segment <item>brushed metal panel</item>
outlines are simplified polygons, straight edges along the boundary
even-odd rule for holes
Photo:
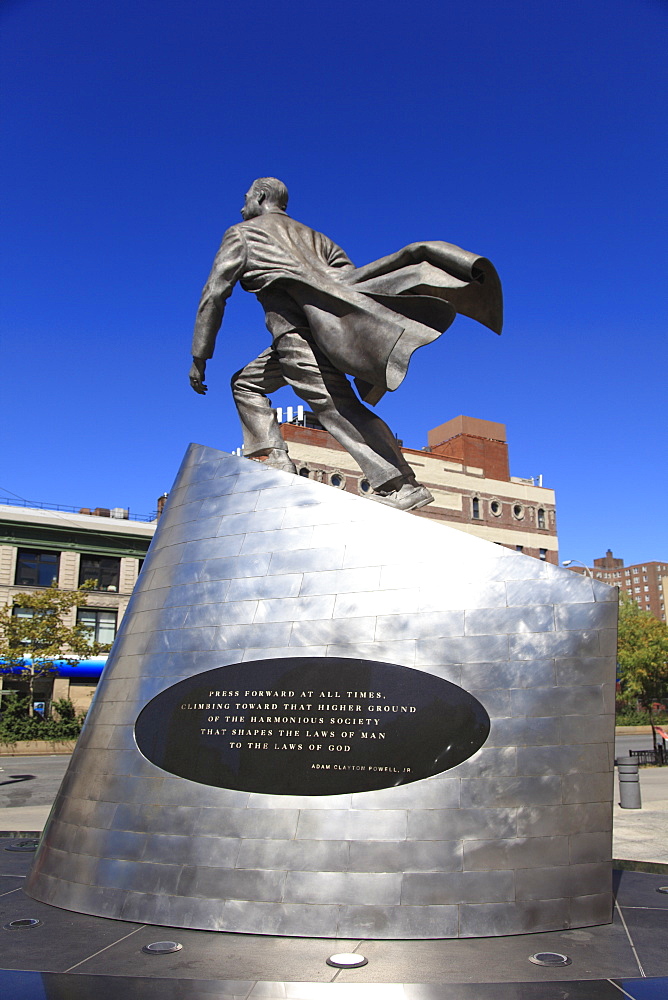
[[[275,553],[283,551],[293,551],[301,549],[309,549],[314,530],[312,526],[282,529],[261,531],[255,530],[246,534],[240,554],[251,554],[259,552],[270,552]]]
[[[224,601],[229,590],[230,584],[230,579],[220,579],[220,580],[201,582],[175,587],[168,590],[164,603],[166,607],[184,605],[189,608],[208,603],[220,603]]]
[[[517,759],[519,775],[551,775],[568,774],[574,772],[580,775],[590,772],[608,771],[608,762],[607,744],[591,744],[568,746],[546,746],[538,748],[518,748]],[[580,739],[586,738],[588,733],[582,732]]]
[[[350,847],[349,869],[353,871],[384,872],[443,872],[458,871],[462,869],[463,846],[461,840],[417,841],[413,840],[398,842],[369,842],[351,841]]]
[[[333,643],[327,646],[327,657],[359,657],[365,659],[377,658],[381,662],[387,662],[412,667],[415,662],[415,640],[403,640],[394,642],[354,643]]]
[[[258,509],[278,508],[282,510],[286,508],[300,510],[304,507],[311,507],[323,499],[321,490],[317,488],[319,484],[307,479],[300,483],[296,482],[290,476],[289,480],[278,483],[270,488],[263,488],[258,499]]]
[[[385,809],[410,808],[419,803],[420,807],[425,809],[432,808],[441,809],[460,806],[460,778],[432,777],[416,783],[383,789],[372,792],[352,794],[352,809]]]
[[[467,635],[493,635],[500,634],[548,632],[555,630],[555,618],[553,605],[544,606],[534,605],[530,606],[471,610],[465,612],[465,630]]]
[[[459,908],[459,936],[463,938],[493,936],[508,934],[535,933],[539,926],[542,930],[558,930],[567,929],[570,925],[570,908],[568,899],[545,899],[547,900],[517,901],[513,904],[501,903],[462,904]]]
[[[402,873],[313,872],[290,871],[286,875],[284,902],[356,904],[363,900],[370,905],[397,906],[401,900]]]
[[[414,808],[408,814],[408,825],[407,840],[449,840],[508,839],[516,836],[516,810],[511,808],[466,808],[443,810]]]
[[[293,647],[279,647],[249,648],[247,647],[244,651],[242,659],[244,663],[256,660],[271,658],[290,658],[298,655],[298,651]],[[308,651],[308,655],[317,656],[323,656],[327,655],[327,646],[309,646]]]
[[[500,902],[513,900],[515,896],[515,872],[505,870],[495,871],[486,871],[464,871],[448,873],[412,873],[404,875],[402,890],[402,903],[409,905],[428,905],[454,903]]]
[[[587,736],[593,742],[603,742],[614,740],[614,713],[590,717],[587,721]],[[577,743],[582,734],[582,716],[564,715],[559,720],[559,737],[555,742],[566,744]]]
[[[609,657],[589,657],[583,656],[559,658],[555,659],[556,679],[556,684],[569,687],[577,685],[593,685],[608,682],[614,678],[614,664]]]
[[[612,830],[608,831],[574,834],[569,837],[569,861],[574,864],[580,864],[602,862],[608,862],[612,852]]]
[[[335,599],[333,595],[298,597],[291,597],[267,599],[258,603],[255,621],[260,622],[287,622],[311,620],[323,620],[331,617],[333,612]]]
[[[241,493],[229,493],[217,496],[208,497],[201,502],[201,517],[205,519],[215,517],[221,517],[255,510],[258,501],[262,494],[259,489]]]
[[[230,900],[225,903],[223,914],[222,928],[239,933],[247,933],[294,936],[304,936],[304,929],[308,928],[308,936],[330,937],[335,935],[338,921],[339,907],[332,904],[311,904],[251,903],[238,900]]]
[[[377,620],[376,637],[381,640],[394,639],[411,639],[437,637],[464,636],[464,611],[444,611],[428,613],[403,613],[378,616]]]
[[[555,610],[556,628],[562,630],[600,628],[615,628],[617,623],[617,606],[608,602],[600,604],[587,603],[577,604],[557,604]]]
[[[520,717],[518,718],[504,718],[492,720],[491,729],[485,747],[525,746],[537,746],[559,743],[560,719],[553,717]]]
[[[281,901],[284,891],[286,873],[281,871],[254,870],[248,869],[221,869],[213,867],[184,867],[181,872],[178,887],[178,894],[184,896],[204,897],[212,899],[236,899],[266,901]]]
[[[481,871],[526,868],[565,865],[569,864],[569,839],[566,835],[559,837],[529,837],[500,840],[492,840],[466,841],[463,846],[463,868],[468,871],[474,870]]]
[[[280,809],[305,810],[322,809],[327,810],[350,809],[352,798],[352,793],[326,795],[302,795],[255,793],[249,793],[248,807],[254,809],[267,809],[271,810]],[[366,793],[371,797],[377,792]]]
[[[241,843],[235,867],[281,870],[327,872],[339,872],[347,870],[351,845],[348,841],[320,840],[262,840],[244,839]]]
[[[152,588],[159,588],[179,586],[198,582],[203,567],[203,563],[199,561],[193,561],[191,562],[181,562],[177,564],[156,569],[153,573]]]
[[[269,647],[288,646],[292,624],[284,621],[284,623],[257,623],[250,625],[230,625],[216,630],[216,634],[213,642],[213,649],[217,650]]]
[[[215,604],[211,603],[189,608],[187,612],[186,627],[193,628],[212,625],[217,626],[236,624],[250,624],[256,616],[259,602],[257,600],[233,601],[228,599],[225,603]]]
[[[211,538],[215,536],[220,526],[220,517],[211,517],[206,519],[195,521],[187,521],[167,528],[161,534],[161,542],[163,546],[169,546],[205,538]]]
[[[374,637],[375,627],[375,618],[369,617],[365,618],[359,617],[348,621],[334,620],[330,617],[326,620],[319,620],[295,621],[293,625],[290,640],[290,646],[301,646],[326,645],[330,643],[355,642],[362,642],[371,643]]]
[[[606,757],[606,763],[601,769],[601,773],[582,773],[564,774],[562,778],[562,787],[563,803],[572,804],[582,802],[592,802],[611,803],[614,792],[613,781],[614,775]]]
[[[253,809],[247,808],[243,819],[242,836],[254,839],[271,838],[282,840],[295,838],[300,812],[296,809],[285,809],[273,811],[262,809]]]
[[[428,906],[410,906],[404,905],[390,909],[383,907],[343,905],[339,911],[338,934],[356,938],[371,939],[378,938],[423,939],[456,937],[458,933],[458,907],[454,905]]]
[[[266,575],[270,561],[270,552],[261,552],[249,557],[233,556],[208,560],[204,563],[198,564],[202,581],[228,580],[245,577],[254,577]]]
[[[578,895],[570,900],[571,926],[578,927],[597,925],[611,922],[613,918],[614,897],[611,891],[587,895]]]
[[[202,508],[202,501],[198,500],[190,503],[174,503],[170,505],[168,509],[164,509],[160,519],[161,525],[170,526],[184,522],[198,519]]]
[[[262,600],[273,598],[282,598],[295,597],[299,595],[302,582],[302,574],[284,574],[280,576],[268,576],[241,578],[230,581],[228,599],[234,601],[251,599]]]
[[[150,557],[150,568],[154,570],[164,566],[172,565],[178,563],[182,560],[187,543],[179,543],[172,545],[163,547]],[[191,561],[187,559],[184,561]]]
[[[552,657],[566,657],[575,655],[596,656],[600,655],[599,636],[599,630],[575,630],[549,633],[528,633],[509,636],[509,646],[510,658],[525,659],[538,659]]]
[[[417,639],[416,661],[417,665],[428,665],[446,662],[456,662],[463,663],[500,661],[509,660],[509,642],[515,637],[504,635],[485,635],[479,636],[450,637],[446,640],[438,639]]]
[[[562,797],[561,777],[556,775],[501,777],[493,777],[462,779],[461,802],[463,808],[494,808],[518,806],[528,803],[535,805],[551,805],[561,803]]]
[[[358,569],[336,570],[325,570],[317,572],[309,572],[304,574],[300,593],[303,595],[336,594],[371,591],[379,589],[380,579],[380,567],[363,567]]]
[[[482,703],[491,719],[510,717],[512,715],[510,691],[499,688],[487,690],[479,690],[471,687],[467,689]]]
[[[611,862],[603,863],[565,865],[552,868],[519,869],[516,873],[516,899],[539,899],[592,894],[611,890],[611,879],[612,873]]]
[[[593,602],[592,581],[584,577],[580,577],[569,571],[569,575],[560,573],[556,579],[541,580],[537,579],[513,580],[508,576],[506,585],[508,605],[559,604],[583,602]]]
[[[418,603],[418,590],[404,590],[377,591],[350,593],[337,595],[333,614],[334,618],[349,618],[395,614],[399,613],[406,614],[417,611]]]
[[[298,572],[303,573],[314,572],[320,569],[336,570],[342,567],[345,551],[345,545],[341,544],[293,551],[276,551],[271,554],[271,560],[268,572],[272,574],[280,574]]]
[[[486,745],[470,758],[452,770],[452,774],[460,778],[479,778],[491,776],[498,777],[507,775],[511,776],[517,773],[516,755],[517,751],[515,747],[490,747]]]
[[[229,534],[231,535],[220,536],[192,541],[184,543],[182,561],[186,563],[193,563],[200,562],[214,558],[220,558],[238,555],[243,541],[243,534]]]
[[[571,688],[560,688],[558,693],[552,688],[516,689],[511,691],[512,715],[543,716],[562,714],[587,716],[592,715],[600,715],[604,713],[603,691],[601,685],[590,685]]]
[[[301,840],[356,840],[393,841],[406,839],[407,812],[403,810],[314,810],[300,812],[297,830],[297,838]]]
[[[607,831],[612,829],[612,804],[604,803],[584,804],[567,804],[559,806],[523,806],[517,809],[517,836],[558,836],[578,833]]]
[[[618,598],[619,588],[615,586],[611,586],[602,582],[603,581],[592,580],[594,599],[598,602],[613,602],[616,606],[618,603]]]

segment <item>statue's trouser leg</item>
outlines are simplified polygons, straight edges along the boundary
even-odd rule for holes
[[[270,448],[286,448],[266,395],[288,383],[318,417],[321,424],[357,462],[372,487],[377,489],[391,482],[411,480],[414,474],[401,452],[398,444],[388,425],[359,401],[346,377],[334,368],[325,356],[303,335],[295,331],[280,336],[270,348],[233,377],[232,384],[233,392],[244,430],[244,455],[263,454]]]
[[[267,394],[286,386],[274,344],[269,348],[233,376],[231,382],[232,391],[243,429],[243,452],[246,457],[253,457],[265,455],[272,450],[287,451],[287,446],[282,436],[273,410]]]

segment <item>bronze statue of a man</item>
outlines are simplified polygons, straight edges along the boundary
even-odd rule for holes
[[[197,393],[206,394],[205,363],[212,356],[226,301],[237,281],[260,300],[273,341],[270,347],[232,377],[232,390],[243,428],[245,457],[264,457],[267,465],[295,473],[267,394],[288,384],[316,415],[320,423],[352,455],[375,492],[373,498],[403,510],[418,509],[434,500],[429,491],[417,481],[388,426],[359,400],[346,375],[353,375],[361,397],[374,405],[386,391],[396,389],[404,378],[413,350],[436,339],[461,311],[500,333],[502,318],[501,288],[495,271],[490,262],[444,242],[417,243],[364,267],[356,269],[343,250],[325,236],[287,216],[288,193],[284,184],[275,178],[260,178],[251,185],[241,212],[244,221],[227,229],[202,294],[193,337],[190,384]]]

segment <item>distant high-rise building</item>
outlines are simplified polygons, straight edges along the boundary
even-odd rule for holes
[[[594,560],[593,567],[587,568],[593,577],[611,585],[616,585],[637,603],[641,609],[649,612],[659,620],[666,621],[665,611],[668,595],[668,562],[651,561],[626,567],[623,559],[614,557],[612,550],[608,549],[605,556]],[[587,572],[583,566],[571,566],[574,571],[582,573]]]

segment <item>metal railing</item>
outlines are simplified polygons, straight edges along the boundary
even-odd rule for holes
[[[93,511],[89,514],[87,510],[84,514],[81,508],[66,505],[24,500],[17,498],[0,497],[0,504],[4,505],[67,513],[72,513],[83,516],[91,516]],[[157,520],[157,512],[150,514],[133,514],[128,511],[121,519],[149,523]],[[109,516],[110,520],[118,519],[111,514],[102,516]]]

